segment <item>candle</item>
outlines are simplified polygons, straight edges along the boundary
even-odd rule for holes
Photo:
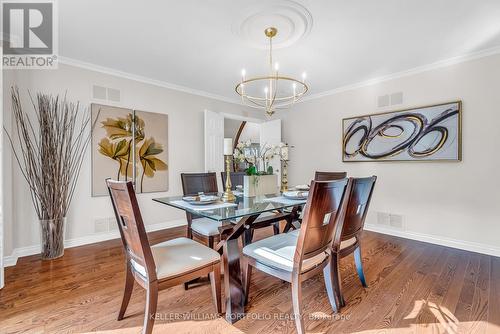
[[[224,155],[232,155],[233,153],[233,145],[232,138],[224,138]]]

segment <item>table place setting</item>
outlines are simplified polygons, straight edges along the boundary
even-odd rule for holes
[[[282,192],[281,196],[278,196],[264,199],[264,201],[269,202],[275,202],[285,204],[297,204],[303,202],[308,199],[309,191],[309,185],[299,185]]]
[[[199,194],[195,196],[185,196],[180,200],[172,201],[173,204],[193,210],[210,210],[237,206],[237,204],[229,202],[223,202],[220,197],[216,195],[211,195]]]

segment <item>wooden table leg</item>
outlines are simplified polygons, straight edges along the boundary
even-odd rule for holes
[[[226,241],[223,249],[224,277],[224,281],[226,300],[226,319],[229,323],[233,323],[241,319],[244,315],[244,293],[241,274],[240,258],[238,242],[238,239],[230,239]]]
[[[259,215],[244,217],[236,224],[234,226],[232,230],[225,240],[222,240],[224,273],[224,282],[226,305],[225,311],[226,313],[226,319],[229,323],[233,323],[239,320],[245,315],[244,306],[245,296],[242,281],[242,274],[240,260],[240,251],[238,241],[239,238],[245,230],[247,225],[252,223]]]

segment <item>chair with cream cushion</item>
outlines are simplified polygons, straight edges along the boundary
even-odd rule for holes
[[[214,250],[192,240],[184,237],[166,241],[155,245],[150,246],[133,187],[132,182],[112,181],[108,179],[107,184],[125,251],[127,268],[124,294],[117,320],[122,320],[130,300],[133,291],[134,281],[146,290],[146,304],[144,324],[142,333],[148,334],[152,332],[155,319],[158,296],[158,290],[168,288],[209,274],[212,287],[212,292],[217,314],[221,312],[220,255]]]
[[[191,195],[197,195],[198,193],[213,194],[217,194],[218,190],[216,172],[210,173],[181,173],[181,179],[184,196]],[[186,211],[187,225],[187,232],[188,238],[192,239],[193,235],[205,241],[211,249],[214,247],[214,239],[220,234],[218,229],[221,223],[214,220],[194,215]]]
[[[338,294],[337,298],[340,302],[340,307],[344,306],[345,302],[342,293],[339,266],[340,259],[353,254],[358,275],[363,287],[367,287],[362,263],[361,246],[361,236],[363,231],[365,219],[367,214],[373,191],[377,178],[376,176],[362,178],[351,178],[351,187],[350,191],[346,197],[346,210],[341,222],[342,230],[339,241],[332,244],[332,260],[334,263],[332,273],[336,293]]]
[[[332,273],[336,292],[338,294],[337,298],[340,302],[340,307],[344,306],[345,302],[342,295],[340,274],[338,267],[340,259],[353,254],[358,275],[363,287],[367,287],[362,263],[361,248],[361,234],[363,229],[366,216],[377,177],[373,176],[366,178],[352,178],[352,183],[349,194],[346,197],[346,214],[343,216],[341,224],[343,226],[340,238],[340,244],[333,243],[332,248],[332,259],[334,264]],[[285,233],[298,236],[300,232],[300,229]]]
[[[332,264],[331,257],[331,246],[335,236],[339,238],[342,227],[338,224],[343,211],[345,195],[348,191],[350,182],[347,178],[339,181],[325,182],[319,182],[313,181],[311,187],[304,215],[302,227],[298,232],[275,235],[265,239],[260,240],[248,245],[243,248],[244,277],[243,281],[245,294],[245,302],[248,302],[252,267],[291,283],[292,289],[292,301],[295,321],[298,333],[305,333],[305,328],[302,313],[301,283],[305,280],[319,274],[323,271],[328,295],[331,306],[336,312],[339,301],[335,299],[337,295],[333,290],[333,281],[330,273]]]

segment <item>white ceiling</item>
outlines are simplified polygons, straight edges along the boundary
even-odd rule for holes
[[[286,5],[286,1],[254,0],[180,0],[176,1],[98,0],[59,1],[59,52],[61,56],[236,100],[234,87],[240,76],[241,69],[245,68],[249,76],[266,73],[267,51],[245,42],[235,32],[234,26],[248,13],[273,5]],[[298,77],[305,70],[313,95],[348,85],[410,69],[446,59],[500,46],[500,0],[301,0],[296,2],[308,10],[312,19],[303,36],[289,46],[277,49],[274,54],[282,73]],[[257,24],[266,24],[264,19],[251,21]],[[261,31],[265,27],[254,27]]]

